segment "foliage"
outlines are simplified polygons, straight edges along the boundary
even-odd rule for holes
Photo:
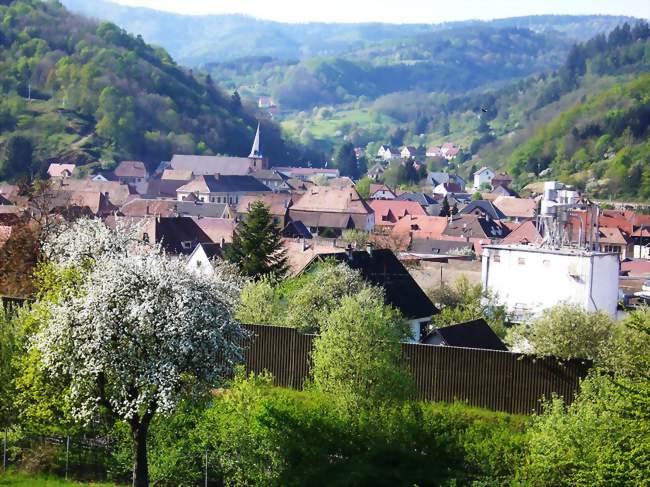
[[[534,353],[540,355],[550,355],[565,359],[576,358],[599,360],[603,351],[612,338],[616,327],[615,323],[605,312],[587,312],[577,305],[566,303],[561,303],[542,312],[541,316],[530,323],[524,323],[512,328],[508,335],[508,341],[513,348]]]
[[[370,194],[370,186],[374,181],[370,178],[366,176],[363,177],[357,182],[355,187],[357,191],[362,198],[369,198]]]
[[[200,430],[211,451],[215,451],[227,485],[314,485],[323,483],[323,478],[331,485],[431,485],[432,479],[440,485],[466,484],[472,481],[499,482],[512,477],[514,468],[522,454],[524,421],[517,417],[475,410],[459,404],[452,405],[415,403],[398,407],[378,406],[370,411],[361,411],[354,423],[338,408],[332,396],[311,390],[302,392],[270,387],[270,377],[266,375],[245,377],[240,374],[230,390],[224,392],[207,411]]]
[[[137,159],[152,164],[169,159],[173,153],[222,153],[244,155],[248,153],[257,121],[254,112],[237,104],[204,76],[178,66],[163,49],[147,45],[140,36],[134,36],[108,22],[101,23],[71,14],[58,2],[42,2],[34,0],[20,0],[0,5],[0,64],[4,67],[0,76],[0,143],[5,146],[5,156],[0,163],[1,176],[12,179],[35,173],[52,159],[84,165],[103,160],[111,164],[120,159]],[[318,153],[307,154],[303,149],[283,142],[278,127],[269,121],[263,121],[265,153],[271,159],[322,160]],[[25,100],[30,89],[32,98],[28,104]]]
[[[237,265],[242,275],[257,278],[267,275],[282,277],[288,270],[287,263],[286,250],[283,245],[280,232],[268,208],[260,201],[256,201],[251,205],[249,212],[234,233],[232,245],[226,251],[226,259],[233,264]]]
[[[347,229],[342,231],[342,240],[350,244],[355,248],[359,249],[364,247],[369,241],[370,235],[366,232],[362,230],[356,229]]]
[[[383,297],[366,289],[352,296],[344,297],[337,308],[333,310],[322,323],[320,333],[314,344],[312,355],[313,366],[312,371],[314,388],[330,394],[349,413],[352,422],[361,409],[373,408],[378,405],[406,399],[410,392],[410,379],[402,363],[401,342],[410,338],[410,331],[406,322],[399,312],[384,304]]]
[[[509,318],[504,306],[499,304],[498,297],[489,291],[484,290],[480,283],[472,284],[466,276],[461,276],[450,286],[444,283],[437,289],[430,292],[431,299],[440,309],[440,313],[433,317],[433,325],[438,328],[483,318],[497,335],[503,338],[509,325]]]
[[[471,200],[474,201],[482,200],[483,198],[483,197],[480,191],[475,191],[471,196]]]
[[[5,427],[11,424],[15,414],[12,406],[15,393],[14,388],[14,381],[17,374],[16,365],[16,357],[18,353],[18,333],[16,329],[15,323],[9,311],[0,303],[0,427]]]
[[[360,175],[354,145],[348,141],[340,147],[337,152],[334,161],[337,168],[339,169],[341,176],[347,176],[353,179],[357,179]]]

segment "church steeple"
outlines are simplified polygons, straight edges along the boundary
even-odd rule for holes
[[[258,122],[257,130],[256,133],[249,158],[261,158],[263,157],[261,152],[260,143],[260,123]]]

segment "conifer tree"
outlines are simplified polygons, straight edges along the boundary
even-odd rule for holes
[[[247,276],[257,278],[267,275],[283,276],[287,271],[287,262],[286,251],[283,247],[280,232],[273,220],[268,208],[260,200],[251,204],[249,213],[234,234],[232,245],[226,250],[226,260],[238,266],[241,273]]]
[[[451,213],[450,206],[446,195],[443,200],[441,205],[441,209],[439,215],[443,217],[449,217]]]

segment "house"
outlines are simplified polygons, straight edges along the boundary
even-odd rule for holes
[[[486,185],[491,186],[492,184],[492,180],[495,176],[495,172],[489,168],[484,166],[473,174],[474,182],[474,188],[478,190],[482,188]]]
[[[624,260],[633,254],[633,249],[629,244],[628,238],[618,227],[599,227],[598,231],[599,233],[598,241],[601,252],[613,252],[619,255],[620,260]]]
[[[251,175],[274,192],[285,191],[289,191],[290,187],[287,183],[289,177],[282,173],[274,169],[265,169],[254,171]]]
[[[650,226],[641,225],[631,233],[631,242],[633,246],[633,257],[636,259],[650,259]]]
[[[89,178],[82,179],[68,178],[63,179],[54,179],[49,187],[53,191],[90,192],[102,193],[108,200],[111,204],[117,207],[121,207],[129,199],[133,198],[137,193],[133,187],[116,181],[94,181]]]
[[[440,147],[431,147],[426,150],[426,157],[431,158],[433,158],[444,157]]]
[[[372,200],[368,202],[374,213],[374,221],[375,229],[379,229],[394,226],[400,220],[406,216],[412,215],[415,216],[424,216],[427,214],[419,203],[412,201],[382,200]]]
[[[462,188],[458,184],[451,182],[441,183],[433,188],[433,194],[443,196],[458,194],[463,193]]]
[[[385,166],[381,163],[376,163],[369,169],[367,173],[370,178],[376,181],[382,178],[385,171]]]
[[[424,208],[426,213],[431,216],[439,216],[442,207],[441,202],[432,196],[425,193],[419,192],[404,192],[397,197],[398,200],[409,201],[416,201]]]
[[[139,183],[145,182],[148,178],[148,172],[143,161],[122,161],[115,169],[113,173],[120,183],[133,185]]]
[[[199,243],[215,243],[199,226],[195,219],[187,217],[156,217],[154,225],[154,235],[146,235],[150,240],[160,244],[166,252],[177,255],[190,255]]]
[[[370,283],[384,289],[386,303],[398,309],[409,322],[412,333],[412,341],[419,342],[423,333],[427,330],[432,316],[440,312],[438,310],[392,251],[387,249],[380,249],[374,250],[370,248],[366,250],[355,250],[349,249],[344,252],[321,253],[316,255],[304,268],[308,269],[314,262],[331,259],[346,264],[351,268],[360,272],[361,276]]]
[[[321,176],[330,179],[332,179],[340,177],[340,173],[338,169],[319,168],[301,167],[274,167],[275,170],[285,175],[291,179],[298,179],[307,181],[317,176]]]
[[[386,200],[391,200],[396,199],[396,196],[392,189],[387,186],[383,184],[370,184],[369,195],[369,199]]]
[[[519,222],[536,218],[538,203],[533,199],[525,199],[506,196],[500,196],[493,201],[493,205],[503,213],[507,219]]]
[[[460,152],[460,148],[456,145],[452,143],[444,143],[441,147],[441,152],[444,158],[448,160],[452,160],[456,158]]]
[[[393,159],[398,158],[401,156],[401,152],[399,149],[387,147],[384,152],[382,157],[384,161],[389,161]]]
[[[182,155],[174,154],[170,163],[169,168],[176,170],[192,171],[194,175],[201,175],[205,176],[218,174],[223,175],[246,175],[252,172],[263,169],[268,169],[269,165],[268,160],[262,153],[260,141],[260,125],[258,125],[254,141],[250,153],[248,157],[214,156],[188,155]]]
[[[197,176],[193,180],[178,188],[176,192],[178,201],[183,201],[189,198],[193,198],[205,202],[217,203],[238,204],[240,198],[246,194],[259,194],[271,192],[269,188],[250,175],[225,175],[217,174],[213,176]]]
[[[355,147],[354,150],[356,159],[358,160],[364,157],[365,153],[365,150],[361,147]]]
[[[491,184],[493,188],[498,187],[508,188],[512,182],[512,178],[506,173],[501,172],[494,175],[492,179]]]
[[[386,145],[381,145],[378,150],[377,157],[385,160],[385,156],[387,150],[388,151],[390,152],[390,146]]]
[[[302,194],[315,185],[313,182],[295,178],[291,178],[286,181],[287,186],[289,187],[289,191],[293,194]]]
[[[480,318],[472,321],[434,329],[426,336],[422,339],[422,343],[428,345],[457,347],[478,349],[504,351],[508,351],[507,347],[494,332],[484,319]]]
[[[401,158],[405,159],[414,158],[418,156],[418,151],[416,147],[412,146],[407,146],[403,147],[400,153]]]
[[[287,217],[289,207],[292,205],[292,195],[285,193],[267,193],[258,195],[245,195],[241,197],[236,207],[236,219],[239,221],[248,215],[251,206],[254,202],[259,201],[263,203],[268,209],[278,227],[282,229],[287,225],[288,218]]]
[[[105,182],[112,181],[117,181],[117,177],[115,176],[113,172],[106,171],[102,171],[95,174],[90,177],[91,181]]]
[[[141,216],[155,216],[168,217],[183,216],[207,218],[233,218],[234,214],[230,209],[228,205],[223,203],[206,203],[199,201],[181,201],[166,199],[136,198],[129,201],[120,208],[120,213],[124,216],[136,217]]]
[[[191,217],[192,219],[199,228],[209,237],[212,242],[217,243],[223,246],[232,243],[234,234],[237,224],[237,222],[233,219],[204,217],[206,218]]]
[[[83,191],[55,190],[50,193],[47,198],[50,213],[54,213],[62,215],[66,218],[74,218],[82,216],[91,216],[103,218],[117,211],[117,207],[111,204],[106,195],[100,192],[94,191]]]
[[[445,172],[431,172],[431,171],[427,173],[427,185],[435,188],[441,184],[450,183],[454,184],[460,188],[458,192],[465,192],[466,184],[465,180],[456,174],[452,174]]]
[[[290,221],[282,230],[281,234],[283,238],[290,239],[300,239],[304,240],[313,238],[313,236],[307,227],[300,221]]]
[[[454,216],[448,223],[441,235],[451,237],[459,237],[469,241],[480,240],[489,243],[505,238],[510,231],[507,227],[497,220],[484,218],[473,214],[464,214]]]
[[[503,186],[498,185],[494,187],[490,193],[491,196],[492,194],[492,199],[495,199],[500,196],[507,196],[512,197],[519,198],[519,194],[513,190],[509,188],[507,188]]]
[[[51,163],[48,168],[47,173],[50,178],[67,178],[72,177],[74,171],[76,167],[74,164],[58,163]]]
[[[215,243],[199,243],[194,249],[187,260],[186,267],[189,270],[197,274],[211,277],[214,273],[214,263],[215,259],[222,259],[224,251],[222,245]]]
[[[314,186],[304,193],[289,209],[289,218],[294,221],[298,220],[308,227],[312,234],[317,234],[327,229],[331,229],[335,234],[339,234],[346,229],[358,229],[371,232],[374,224],[374,215],[372,209],[357,192],[355,188],[348,188],[344,189]]]
[[[475,215],[483,218],[495,220],[502,220],[506,218],[505,214],[489,201],[483,200],[475,200],[466,205],[459,213],[462,215]]]

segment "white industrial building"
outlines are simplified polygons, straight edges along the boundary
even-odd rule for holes
[[[588,311],[604,311],[614,318],[617,309],[619,278],[619,256],[613,252],[600,252],[598,238],[599,208],[588,200],[583,200],[577,192],[565,190],[560,183],[550,182],[546,184],[537,226],[545,237],[540,245],[493,245],[483,247],[482,274],[483,286],[496,294],[499,301],[519,320],[537,316],[543,311],[562,302],[573,303]],[[576,217],[576,212],[586,212],[590,214],[586,226],[583,219]]]
[[[483,287],[497,294],[498,300],[512,313],[518,318],[535,317],[544,310],[563,302],[570,302],[590,311],[605,311],[612,317],[616,316],[618,294],[619,259],[617,254],[566,248],[554,249],[522,245],[494,245],[484,247],[482,265]]]

